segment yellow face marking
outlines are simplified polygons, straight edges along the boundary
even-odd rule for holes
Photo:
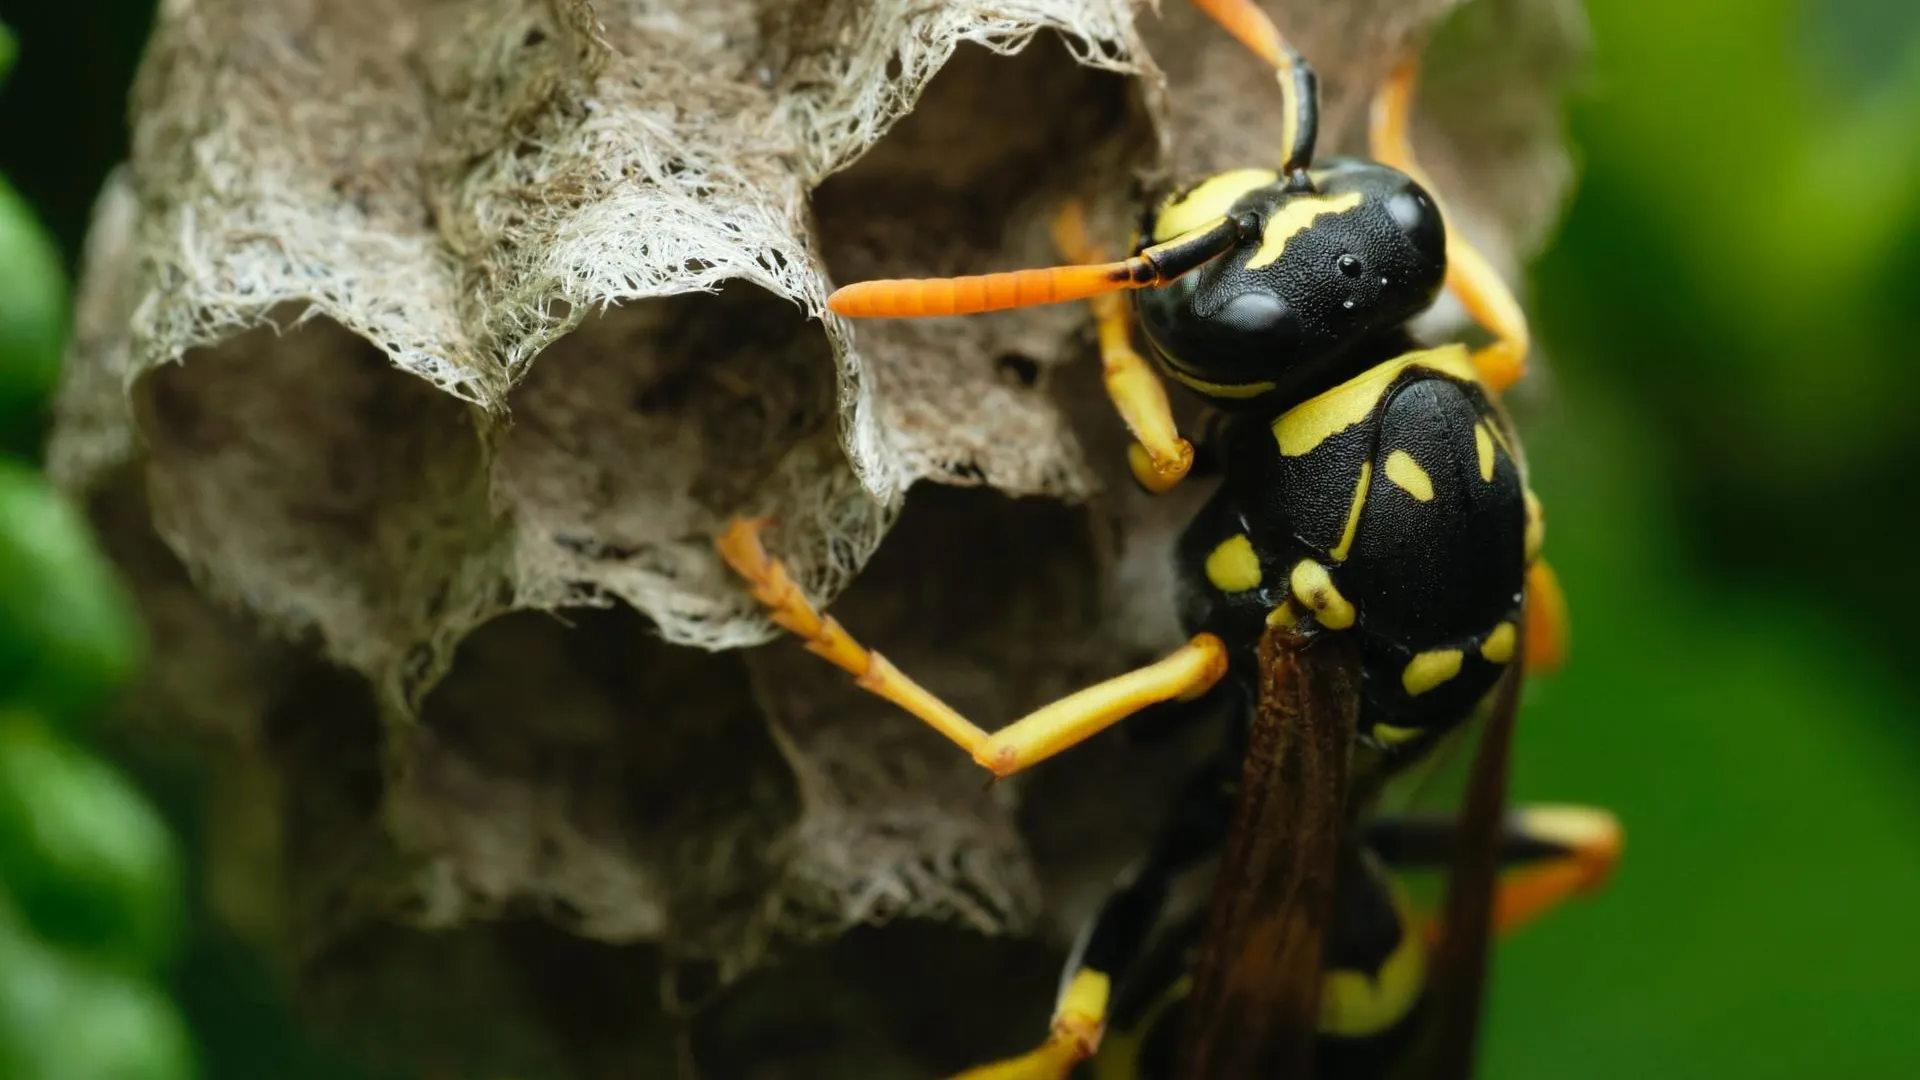
[[[1483,422],[1476,424],[1474,431],[1477,456],[1480,476],[1484,482],[1492,482],[1495,465],[1494,448],[1492,436],[1486,424]]]
[[[1505,664],[1510,660],[1513,654],[1516,638],[1516,630],[1513,623],[1503,621],[1489,634],[1480,647],[1481,656],[1490,663]]]
[[[1170,363],[1162,363],[1162,368],[1168,376],[1201,393],[1214,397],[1236,400],[1250,399],[1273,390],[1276,384],[1268,381],[1240,384],[1219,384],[1196,378]]]
[[[1457,649],[1445,649],[1423,652],[1415,655],[1404,670],[1402,678],[1403,687],[1410,696],[1417,696],[1437,687],[1459,674],[1464,658],[1462,651]]]
[[[1292,237],[1307,229],[1321,216],[1347,212],[1360,205],[1363,196],[1355,192],[1339,196],[1295,196],[1270,217],[1263,232],[1261,244],[1246,265],[1247,269],[1259,269],[1272,264],[1282,256],[1285,247]]]
[[[1538,557],[1543,547],[1545,526],[1543,508],[1534,493],[1529,489],[1524,494],[1526,517],[1524,540],[1525,558],[1530,564]]]
[[[1360,473],[1341,540],[1329,553],[1334,562],[1343,562],[1348,556],[1357,532],[1357,528],[1371,484],[1372,462],[1370,458],[1363,461]]]
[[[1160,209],[1153,222],[1153,238],[1155,242],[1163,241],[1204,226],[1226,215],[1234,203],[1250,191],[1276,182],[1279,177],[1275,171],[1260,169],[1239,169],[1220,173],[1203,181],[1187,192],[1169,199]]]
[[[1434,493],[1430,476],[1406,451],[1396,449],[1389,454],[1384,469],[1387,478],[1418,501],[1427,502],[1432,500]]]
[[[1423,733],[1423,729],[1382,724],[1376,724],[1373,728],[1373,737],[1384,746],[1398,746],[1410,741]]]
[[[1265,620],[1267,626],[1278,628],[1291,628],[1298,624],[1299,614],[1293,607],[1291,601],[1283,601],[1278,605],[1270,610]]]
[[[1454,344],[1413,352],[1379,365],[1287,411],[1271,425],[1282,455],[1304,456],[1332,436],[1366,419],[1375,409],[1386,390],[1401,373],[1411,367],[1427,369],[1462,382],[1477,384],[1479,380],[1463,345]]]
[[[1351,627],[1356,619],[1356,609],[1336,588],[1327,569],[1314,560],[1303,560],[1294,566],[1290,576],[1290,585],[1296,600],[1314,612],[1320,623],[1328,629],[1341,630]]]
[[[1260,563],[1247,534],[1236,534],[1220,544],[1210,553],[1205,562],[1205,571],[1210,582],[1221,591],[1232,593],[1243,592],[1259,587],[1262,579]]]
[[[1392,953],[1374,974],[1351,970],[1333,970],[1323,976],[1321,1010],[1318,1027],[1321,1034],[1353,1038],[1376,1034],[1389,1028],[1402,1019],[1415,1004],[1425,983],[1425,949],[1420,935],[1413,930],[1407,901],[1397,881],[1392,886],[1394,905],[1401,912],[1402,937]]]

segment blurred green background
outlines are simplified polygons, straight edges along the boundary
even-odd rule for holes
[[[1593,0],[1598,69],[1572,124],[1585,175],[1560,240],[1535,271],[1535,309],[1554,378],[1522,416],[1549,519],[1547,551],[1561,573],[1575,617],[1573,663],[1532,695],[1515,764],[1520,797],[1601,802],[1617,808],[1628,830],[1627,857],[1609,895],[1523,935],[1502,955],[1492,1034],[1493,1075],[1505,1077],[1724,1076],[1920,1076],[1920,943],[1904,931],[1920,900],[1920,692],[1910,680],[1920,599],[1920,428],[1909,417],[1920,388],[1915,313],[1920,290],[1920,5],[1907,0],[1689,0],[1664,4]]]
[[[1527,931],[1500,958],[1487,1075],[1500,1078],[1920,1076],[1920,945],[1907,932],[1920,902],[1920,688],[1903,677],[1920,642],[1920,424],[1911,420],[1920,392],[1920,4],[1910,0],[1590,0],[1597,62],[1571,118],[1583,179],[1559,240],[1533,274],[1541,378],[1516,401],[1550,519],[1548,547],[1574,608],[1574,660],[1565,674],[1532,689],[1516,765],[1520,797],[1611,805],[1628,827],[1628,855],[1610,893]],[[41,213],[70,264],[101,174],[124,153],[120,114],[150,6],[94,2],[4,9],[26,46],[18,72],[0,91],[0,169]],[[273,1004],[264,973],[211,929],[190,919],[184,956],[170,968],[207,1077],[343,1077],[343,1067],[303,1044]]]

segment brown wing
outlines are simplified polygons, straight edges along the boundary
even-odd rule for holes
[[[1457,807],[1467,788],[1471,763],[1470,750],[1477,742],[1485,720],[1484,709],[1457,727],[1418,759],[1403,766],[1386,781],[1374,803],[1362,811],[1370,816],[1403,816],[1432,811],[1435,807]]]
[[[1497,883],[1499,849],[1507,798],[1507,778],[1518,705],[1524,677],[1524,640],[1515,648],[1513,661],[1497,689],[1493,708],[1482,731],[1459,815],[1456,844],[1450,870],[1440,936],[1435,952],[1430,985],[1434,1003],[1429,1043],[1428,1080],[1467,1080],[1473,1075],[1478,1036],[1489,969],[1493,906]]]
[[[1251,730],[1242,784],[1195,967],[1181,1062],[1185,1080],[1256,1080],[1310,1076],[1318,1022],[1322,945],[1333,911],[1337,858],[1346,811],[1348,761],[1359,710],[1359,666],[1348,640],[1328,633],[1302,644],[1290,631],[1269,629],[1260,644],[1261,677],[1258,713]]]

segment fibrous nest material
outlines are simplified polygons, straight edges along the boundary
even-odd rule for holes
[[[855,325],[823,313],[831,285],[865,277],[976,272],[1052,262],[1045,223],[1071,197],[1118,247],[1140,188],[1176,175],[1273,160],[1280,121],[1271,74],[1189,7],[1108,0],[166,0],[132,99],[133,156],[103,193],[88,246],[77,332],[49,461],[62,485],[87,501],[140,594],[156,640],[150,683],[127,706],[144,738],[186,737],[210,756],[210,892],[230,923],[284,959],[305,1000],[402,1060],[544,1075],[627,1075],[695,1057],[710,1076],[921,1075],[1029,1037],[986,1006],[942,1011],[1018,971],[1032,998],[990,990],[1005,1012],[1046,1007],[1046,956],[927,929],[855,929],[905,919],[1056,941],[1154,819],[1151,792],[1179,776],[1178,758],[1106,740],[1026,783],[986,789],[965,757],[786,642],[758,648],[771,631],[711,554],[711,537],[735,513],[774,516],[772,540],[814,595],[934,690],[991,724],[1159,650],[1177,637],[1162,557],[1195,495],[1150,501],[1118,482],[1119,433],[1091,374],[1086,312],[1074,304],[970,319]],[[1269,8],[1323,75],[1323,153],[1359,150],[1366,96],[1402,49],[1431,42],[1415,140],[1451,211],[1510,274],[1547,234],[1569,182],[1558,111],[1584,41],[1574,0],[1292,0]],[[874,981],[923,979],[937,962],[943,979],[905,1005]]]

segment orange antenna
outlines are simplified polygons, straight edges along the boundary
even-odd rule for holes
[[[1267,15],[1248,0],[1193,0],[1194,4],[1263,60],[1276,68],[1286,67],[1290,59],[1297,61],[1298,53],[1287,44]]]
[[[970,314],[1082,299],[1118,290],[1154,283],[1149,272],[1148,280],[1136,281],[1134,268],[1127,261],[1094,265],[1030,269],[982,275],[929,279],[883,279],[860,282],[840,288],[829,297],[828,306],[835,313],[850,317],[913,317]]]
[[[1242,229],[1233,219],[1223,217],[1207,225],[1146,249],[1126,260],[1091,265],[1067,266],[938,279],[883,279],[855,283],[837,290],[828,299],[828,307],[837,314],[854,318],[943,316],[979,313],[1084,299],[1111,292],[1164,285],[1234,246]]]

